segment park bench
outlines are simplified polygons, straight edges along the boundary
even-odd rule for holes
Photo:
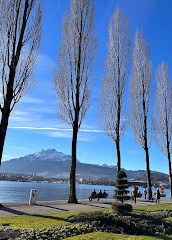
[[[96,200],[96,198],[99,202],[99,199],[103,198],[102,199],[104,198],[105,200],[108,196],[107,192],[106,194],[95,194],[92,196],[91,194],[89,197],[89,201]]]

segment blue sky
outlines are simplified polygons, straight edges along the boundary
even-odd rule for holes
[[[26,96],[22,98],[15,112],[10,118],[5,144],[3,156],[3,161],[33,153],[41,149],[55,148],[56,150],[67,154],[71,154],[71,150],[72,132],[69,126],[61,122],[56,115],[55,96],[52,86],[52,77],[51,72],[52,68],[57,66],[56,59],[61,37],[61,25],[64,12],[70,7],[70,0],[44,0],[44,11],[45,15],[43,25],[43,33],[41,45],[41,50],[35,74],[37,82],[36,88]],[[102,76],[105,57],[107,53],[108,29],[109,21],[117,5],[119,5],[123,13],[127,12],[130,18],[130,26],[134,36],[136,29],[143,29],[147,40],[151,47],[151,58],[155,71],[160,62],[164,60],[168,63],[171,77],[172,71],[172,49],[171,45],[172,41],[172,1],[170,0],[109,0],[95,0],[96,10],[96,32],[99,38],[99,45],[97,61],[95,67],[95,85],[92,94],[92,104],[82,125],[78,138],[77,152],[78,160],[85,163],[116,165],[116,150],[115,145],[100,129],[97,122],[97,112],[98,114],[97,101],[98,91]],[[144,150],[137,146],[134,141],[134,137],[129,127],[126,132],[121,141],[121,148],[122,166],[126,169],[146,169]],[[166,156],[161,153],[153,141],[150,148],[150,169],[168,173],[168,162]]]

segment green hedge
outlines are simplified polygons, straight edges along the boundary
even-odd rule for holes
[[[113,203],[112,206],[112,210],[114,213],[121,214],[125,213],[132,212],[132,205],[130,204],[125,204],[117,203]]]

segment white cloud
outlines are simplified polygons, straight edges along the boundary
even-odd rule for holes
[[[59,131],[53,132],[55,131],[51,132],[48,132],[46,135],[50,137],[57,138],[61,137],[64,138],[70,138],[71,140],[72,136],[72,131],[68,131],[67,129],[67,131],[63,130],[64,131]]]
[[[32,131],[37,131],[38,134],[43,134],[50,137],[55,138],[72,138],[72,128],[64,128],[46,127],[40,127],[22,126],[10,126],[9,129],[16,129]],[[83,130],[79,130],[78,137],[78,141],[94,141],[97,136],[95,134],[103,132],[101,130],[97,130],[93,129],[92,130],[88,129],[81,129]]]
[[[21,99],[21,103],[38,104],[43,104],[46,102],[42,99],[29,96],[26,96]]]
[[[37,68],[44,70],[43,71],[47,70],[46,71],[51,69],[51,68],[55,66],[56,63],[53,61],[53,59],[46,55],[40,54],[38,58],[38,61]]]
[[[78,141],[90,142],[95,141],[95,136],[91,135],[87,136],[89,135],[86,136],[82,135],[78,135],[78,139],[77,137]]]
[[[2,157],[2,161],[5,161],[10,160],[16,158],[16,156],[7,155],[3,155]]]
[[[27,150],[28,148],[27,147],[19,146],[7,146],[11,149],[15,149],[16,151],[16,149],[23,150]]]
[[[103,133],[104,131],[97,129],[82,129],[78,131],[82,132],[93,133]]]
[[[72,128],[70,129],[62,128],[46,127],[32,127],[28,126],[28,127],[23,126],[19,127],[21,126],[17,126],[15,127],[11,126],[8,128],[15,129],[21,129],[36,130],[52,130],[68,132],[72,132]],[[93,130],[89,129],[83,129],[79,130],[79,132],[94,133],[101,133],[104,131],[100,130],[92,129]]]

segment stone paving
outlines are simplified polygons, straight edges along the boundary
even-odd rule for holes
[[[92,210],[111,208],[112,202],[116,201],[112,199],[101,200],[99,201],[95,200],[95,201],[90,202],[87,200],[79,200],[79,204],[68,204],[66,200],[43,202],[39,201],[34,205],[29,205],[29,203],[28,202],[4,203],[0,206],[0,217],[23,216],[22,215],[45,214],[47,214],[61,212],[85,211]],[[154,201],[153,202],[151,201],[145,200],[142,198],[138,198],[137,201],[136,206],[145,205],[159,204]],[[169,203],[172,203],[172,199],[163,198],[160,200],[160,204]],[[127,201],[127,203],[131,203],[134,207],[136,205],[131,201]]]

